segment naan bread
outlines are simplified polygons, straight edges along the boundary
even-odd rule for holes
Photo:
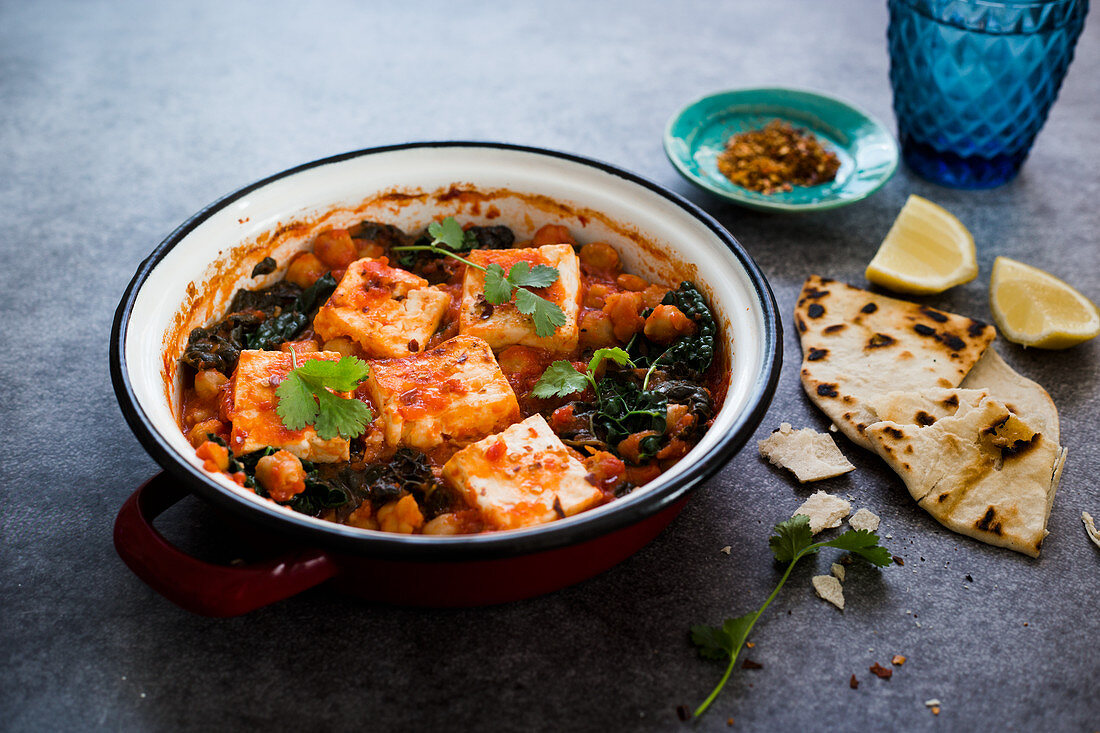
[[[929,388],[956,388],[995,337],[995,328],[980,321],[861,290],[837,281],[814,276],[807,278],[795,309],[795,321],[803,348],[802,383],[808,395],[853,442],[868,449],[872,447],[864,431],[875,419],[867,407],[868,399],[892,391],[919,391]]]
[[[927,426],[944,417],[960,416],[979,405],[982,400],[989,395],[989,391],[974,389],[929,389],[921,392],[889,392],[884,395],[873,397],[867,400],[867,407],[877,421],[891,421],[896,423]]]
[[[884,420],[871,424],[865,431],[876,452],[900,475],[915,500],[945,527],[987,543],[1012,549],[1037,558],[1046,531],[1045,527],[1065,459],[1065,451],[999,400],[980,391],[981,399],[974,405],[972,390],[952,390],[958,396],[959,407],[954,415],[938,417],[929,424],[915,418],[911,423]],[[934,390],[909,400],[910,408],[923,399],[932,404],[942,404],[944,391]],[[895,394],[883,401],[895,406],[902,401]],[[902,409],[892,414],[897,417],[913,412]]]
[[[1060,443],[1060,434],[1058,412],[1048,393],[1042,386],[1014,371],[1000,356],[993,347],[987,349],[962,382],[961,387],[969,389],[984,389],[1007,406],[1010,410],[1024,418],[1029,424],[1055,444]]]

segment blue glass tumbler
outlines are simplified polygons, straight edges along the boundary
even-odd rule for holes
[[[1020,169],[1055,100],[1068,67],[1088,9],[1088,0],[888,0],[889,15],[888,42],[891,62],[890,75],[902,154],[908,166],[922,177],[945,186],[970,189],[991,188],[1011,180]]]

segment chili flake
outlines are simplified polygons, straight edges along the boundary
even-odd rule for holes
[[[893,670],[888,668],[883,667],[876,662],[869,669],[870,672],[883,679],[890,679],[893,673]]]
[[[827,151],[810,131],[793,127],[790,123],[774,119],[763,128],[740,133],[730,138],[726,150],[718,155],[717,164],[719,171],[732,182],[745,188],[769,195],[778,192],[792,190],[793,185],[810,186],[833,181],[841,164],[835,153]]]

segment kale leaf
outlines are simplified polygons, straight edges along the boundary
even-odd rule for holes
[[[715,321],[705,299],[693,283],[684,280],[677,290],[669,291],[662,300],[662,304],[675,306],[695,323],[697,328],[695,333],[681,337],[671,345],[663,357],[659,357],[659,361],[673,372],[682,371],[688,375],[697,378],[703,374],[713,361],[715,347],[714,343],[717,330]]]

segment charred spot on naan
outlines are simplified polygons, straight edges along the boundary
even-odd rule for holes
[[[976,528],[982,531],[990,532],[999,536],[1003,533],[1002,522],[996,521],[997,515],[995,507],[989,506],[985,514],[975,524]]]
[[[819,396],[828,397],[832,397],[834,398],[838,396],[838,390],[837,392],[838,385],[834,383],[822,383],[817,385],[816,391]]]
[[[880,333],[876,333],[869,338],[865,348],[868,349],[872,349],[888,347],[897,343],[897,340],[887,334]]]
[[[806,310],[807,314],[810,318],[817,319],[823,316],[826,312],[824,307],[817,303],[814,303],[809,305]]]
[[[810,348],[806,356],[807,361],[817,361],[826,358],[828,354],[828,349],[820,348]]]
[[[841,332],[847,327],[846,324],[840,323],[842,324],[834,324],[827,327],[823,329],[823,333],[833,335]]]
[[[938,323],[945,323],[949,320],[947,315],[929,307],[921,307],[920,312]]]
[[[812,286],[803,291],[802,297],[798,302],[799,306],[803,305],[807,300],[816,300],[829,295],[830,294],[828,290],[822,290]]]

